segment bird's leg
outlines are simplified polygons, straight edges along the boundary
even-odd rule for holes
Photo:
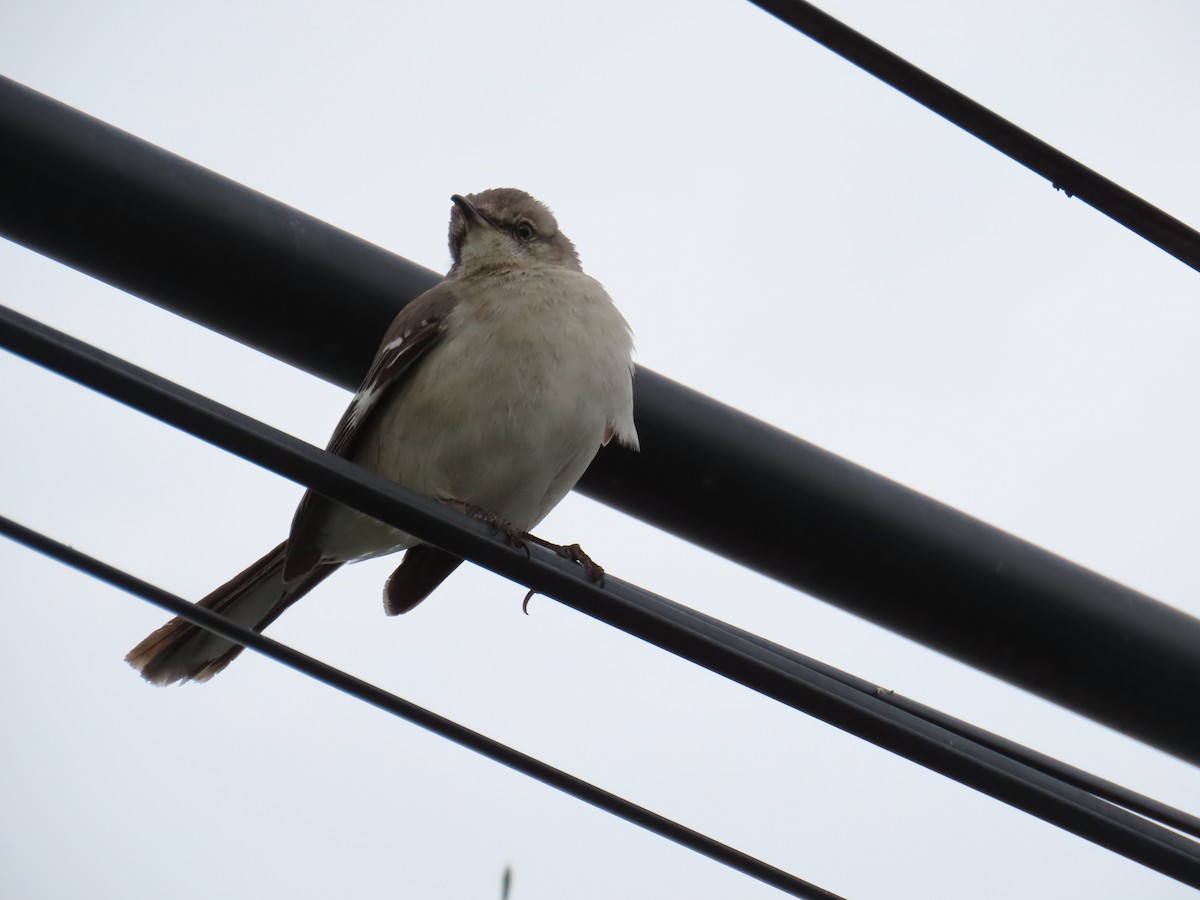
[[[440,498],[443,504],[488,525],[504,536],[513,548],[529,551],[524,540],[530,536],[520,531],[506,519],[490,511],[469,503],[448,498]]]
[[[505,537],[515,549],[524,549],[528,555],[528,543],[533,543],[554,551],[558,556],[580,565],[593,583],[603,584],[605,572],[601,566],[593,561],[578,543],[567,545],[558,545],[527,532],[521,532],[507,520],[496,514],[479,506],[450,498],[440,498],[443,504],[490,526]],[[522,604],[522,610],[528,614],[528,603],[535,593],[533,589],[526,594]]]

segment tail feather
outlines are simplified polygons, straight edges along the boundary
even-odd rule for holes
[[[293,583],[284,584],[283,569],[286,546],[285,541],[248,568],[201,600],[200,605],[260,632],[288,608],[339,567],[340,563],[322,564]],[[126,661],[140,672],[146,680],[158,685],[190,681],[206,681],[226,667],[245,648],[177,617],[149,635],[126,656]]]
[[[386,614],[392,616],[408,612],[416,606],[444,581],[464,560],[432,545],[418,544],[407,550],[401,563],[388,579],[384,589],[384,605]]]

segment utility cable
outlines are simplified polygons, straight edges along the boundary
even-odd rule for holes
[[[754,4],[1033,171],[1049,180],[1054,188],[1078,198],[1149,241],[1200,272],[1200,233],[1191,227],[1010,122],[804,0],[751,0]]]

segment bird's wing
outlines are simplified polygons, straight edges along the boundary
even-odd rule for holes
[[[373,361],[360,387],[345,411],[334,432],[327,447],[328,452],[347,457],[370,414],[382,397],[395,387],[423,356],[436,344],[444,329],[446,319],[455,302],[454,290],[443,282],[418,297],[396,316],[384,337]]]
[[[447,318],[457,301],[452,286],[442,282],[414,300],[399,313],[389,328],[361,385],[340,420],[327,446],[327,452],[349,458],[363,429],[382,400],[415,371],[419,362],[438,342],[444,332]],[[303,497],[294,518],[288,544],[284,569],[284,580],[291,581],[314,569],[320,561],[322,549],[320,545],[321,524],[334,503],[310,490]]]

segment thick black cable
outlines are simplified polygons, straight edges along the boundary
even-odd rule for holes
[[[1200,764],[1200,717],[1178,714],[1200,697],[1200,621],[640,367],[635,380],[635,415],[643,449],[637,454],[608,445],[579,484],[582,492],[658,527],[1182,758]],[[0,234],[345,387],[355,388],[391,318],[407,301],[439,280],[437,274],[17,84],[0,77]]]
[[[1053,187],[1078,198],[1195,269],[1200,271],[1200,232],[1082,164],[937,79],[804,0],[750,0],[754,4],[1018,162],[1050,181]]]
[[[28,359],[355,508],[567,604],[573,608],[957,780],[1183,882],[1200,888],[1200,845],[1001,754],[982,747],[836,679],[799,664],[731,626],[699,617],[660,597],[610,576],[602,587],[580,577],[574,566],[536,545],[520,551],[488,534],[486,526],[391,482],[12,311],[0,307],[0,344]]]
[[[0,515],[0,534],[117,588],[138,597],[351,696],[419,726],[490,759],[792,895],[817,900],[838,900],[838,895],[832,893],[503,744],[243,626],[37,532]]]

